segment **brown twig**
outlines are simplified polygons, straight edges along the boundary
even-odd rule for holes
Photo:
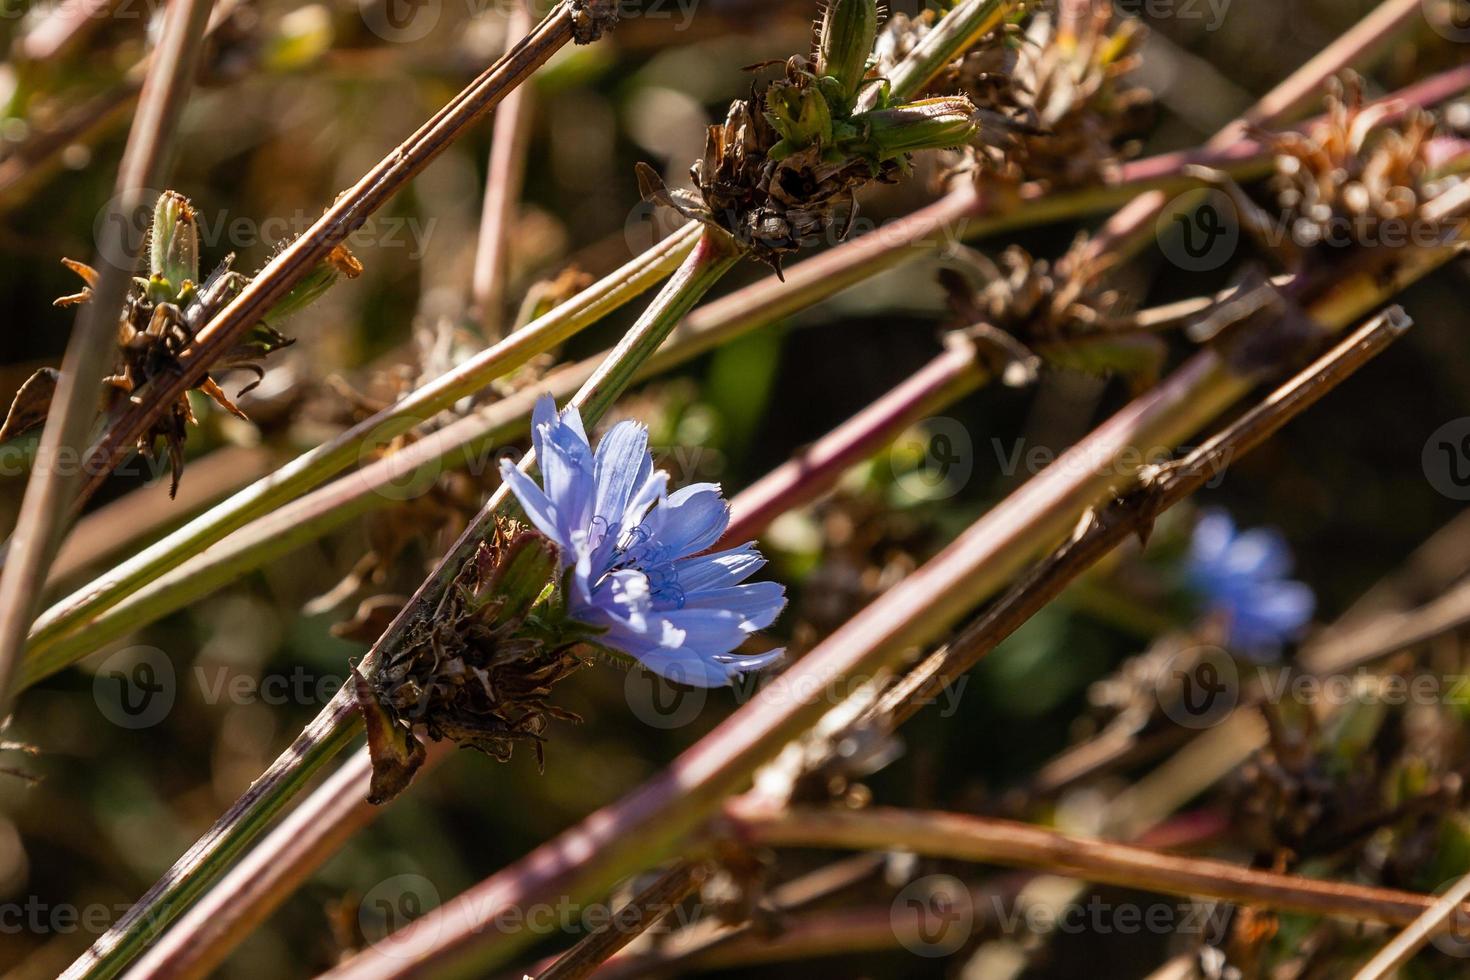
[[[573,37],[573,15],[567,2],[560,3],[529,35],[470,84],[334,202],[307,231],[278,253],[222,311],[200,330],[179,360],[179,370],[151,384],[138,400],[112,421],[107,431],[88,452],[84,469],[88,476],[80,498],[86,500],[126,456],[154,417],[206,374],[211,364],[391,197]]]
[[[1131,845],[1077,837],[1033,825],[976,816],[882,808],[859,810],[807,807],[780,809],[739,799],[724,808],[729,831],[742,842],[759,846],[904,850],[922,855],[1041,870],[1094,882],[1188,897],[1200,896],[1292,912],[1395,925],[1409,925],[1434,904],[1434,896],[1342,882],[1333,882],[1242,867],[1221,861],[1180,856]]]
[[[537,980],[580,980],[591,975],[598,967],[669,913],[682,901],[697,890],[709,873],[709,865],[680,860],[611,917],[610,921],[590,934],[546,969],[537,974]]]
[[[1396,306],[1362,326],[1224,430],[1179,461],[1144,477],[1142,489],[1091,515],[1075,537],[1035,567],[947,645],[929,656],[884,695],[874,712],[890,728],[902,724],[1057,595],[1080,574],[1133,534],[1146,533],[1156,516],[1217,476],[1221,469],[1260,444],[1369,361],[1406,330],[1410,321]]]
[[[530,87],[522,85],[506,96],[496,114],[493,126],[478,244],[471,286],[472,312],[480,326],[482,337],[492,341],[504,336],[504,307],[510,235],[522,190],[530,115]],[[508,43],[527,32],[532,24],[530,6],[525,2],[516,2],[506,22]]]
[[[8,714],[11,682],[51,563],[54,559],[82,474],[65,461],[83,448],[97,417],[98,394],[113,357],[118,314],[132,285],[138,243],[129,241],[125,229],[137,227],[136,216],[151,207],[150,191],[167,171],[177,122],[192,84],[212,0],[175,0],[166,11],[162,34],[150,66],[118,174],[108,216],[99,231],[100,276],[89,303],[83,304],[67,348],[55,393],[0,580],[0,715]]]

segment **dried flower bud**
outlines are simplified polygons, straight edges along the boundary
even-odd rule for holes
[[[881,161],[924,150],[952,148],[966,143],[976,131],[975,110],[969,100],[961,95],[916,101],[899,107],[870,111],[853,117],[853,122],[859,129],[858,143],[862,151]]]
[[[866,74],[868,60],[877,35],[877,6],[875,0],[828,0],[818,31],[817,75],[835,79],[848,103],[852,102]]]
[[[362,265],[345,245],[338,244],[332,251],[329,256],[271,308],[264,318],[268,321],[280,321],[309,306],[318,299],[343,275],[352,280],[362,273]]]
[[[557,567],[557,552],[555,546],[544,536],[527,531],[515,536],[497,552],[486,544],[482,544],[476,558],[479,579],[476,588],[466,599],[466,609],[484,618],[509,622],[524,619],[550,586]]]
[[[196,214],[187,198],[173,191],[164,191],[156,202],[151,232],[150,253],[150,276],[164,280],[176,294],[186,282],[198,283],[199,245]]]
[[[826,146],[831,144],[833,127],[829,107],[820,93],[814,89],[789,86],[773,86],[767,95],[766,118],[783,139],[770,149],[769,157],[778,161],[812,145]]]

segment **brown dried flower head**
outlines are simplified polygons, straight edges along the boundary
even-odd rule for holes
[[[1389,222],[1410,223],[1418,218],[1424,205],[1442,191],[1443,185],[1432,180],[1432,157],[1437,124],[1431,114],[1415,110],[1399,121],[1389,121],[1400,107],[1387,103],[1364,105],[1360,78],[1350,75],[1331,83],[1325,117],[1305,133],[1270,133],[1264,135],[1276,153],[1271,184],[1277,203],[1287,222],[1291,242],[1302,247],[1338,241],[1342,230],[1351,229],[1354,243],[1377,238],[1368,234]]]
[[[233,254],[226,257],[211,275],[200,281],[197,216],[190,202],[178,193],[165,190],[156,203],[148,241],[148,275],[136,277],[119,316],[114,372],[104,380],[104,411],[111,411],[128,400],[138,401],[152,380],[180,370],[179,360],[200,329],[240,291],[250,278],[231,269]],[[345,246],[338,246],[324,263],[295,288],[211,367],[213,372],[244,368],[258,378],[239,393],[250,392],[264,375],[258,361],[294,342],[269,325],[317,299],[341,275],[356,278],[362,268]],[[160,440],[168,453],[172,474],[171,494],[176,493],[184,464],[183,452],[188,426],[196,422],[187,394],[181,394],[140,437],[137,450],[151,459]],[[44,423],[55,386],[55,371],[43,368],[22,387],[0,432],[0,441],[16,436]],[[94,268],[64,257],[63,264],[81,277],[86,285],[81,291],[55,300],[56,307],[68,307],[91,301],[98,274]],[[194,386],[236,417],[247,418],[209,373]]]
[[[1160,339],[1140,329],[1121,293],[1103,286],[1102,266],[1090,260],[1085,238],[1079,238],[1069,252],[1055,263],[1035,258],[1018,246],[1010,246],[995,259],[961,245],[950,249],[951,265],[939,273],[958,327],[989,343],[1013,372],[1005,377],[1010,382],[1029,380],[1030,371],[1016,369],[1041,363],[1098,374],[1122,374],[1140,388],[1156,379],[1165,352]]]
[[[423,750],[411,732],[417,724],[435,741],[446,739],[506,761],[517,744],[529,742],[543,763],[543,734],[552,719],[579,722],[578,716],[548,703],[553,687],[584,664],[569,648],[583,638],[561,621],[547,627],[538,607],[558,566],[555,546],[545,537],[503,518],[472,560],[467,562],[432,614],[413,622],[406,638],[371,677],[359,678],[356,693],[368,727],[374,770],[371,801],[384,802],[401,791],[423,760]]]
[[[785,63],[785,75],[731,105],[724,123],[709,127],[704,155],[690,169],[696,193],[669,191],[650,168],[640,165],[639,176],[644,196],[725,231],[750,252],[780,270],[782,257],[829,236],[845,207],[848,221],[835,236],[845,237],[856,207],[856,191],[872,182],[893,182],[907,170],[909,154],[923,150],[959,147],[976,133],[974,106],[963,95],[904,103],[889,101],[885,82],[867,70],[878,26],[874,0],[833,0],[814,34],[814,57],[794,56]],[[858,109],[869,86],[879,86],[872,108]]]
[[[1051,187],[1071,187],[1116,179],[1122,161],[1136,150],[1131,140],[1145,128],[1151,115],[1152,93],[1130,81],[1145,31],[1137,19],[1114,12],[1112,4],[1064,3],[1059,13],[1037,12],[1023,31],[1013,22],[991,33],[934,80],[933,92],[965,94],[976,106],[981,135],[966,151],[966,166],[987,179],[1014,182],[1037,181]],[[881,59],[895,63],[933,27],[932,11],[915,18],[893,17],[879,45]]]

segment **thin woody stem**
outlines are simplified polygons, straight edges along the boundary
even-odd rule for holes
[[[1094,514],[1084,530],[1042,561],[954,639],[926,658],[881,697],[872,714],[889,731],[897,728],[1057,596],[1075,578],[1133,535],[1147,530],[1156,516],[1203,486],[1226,465],[1254,449],[1381,352],[1407,329],[1410,323],[1397,306],[1360,327],[1236,421],[1175,464],[1170,465],[1137,494],[1126,496]]]
[[[1319,880],[1242,867],[1222,861],[1173,855],[1142,847],[1078,837],[1032,825],[971,815],[878,808],[859,810],[802,807],[777,810],[761,804],[737,799],[725,808],[729,831],[742,841],[759,846],[870,849],[898,849],[924,855],[1039,870],[1094,882],[1187,897],[1205,896],[1236,903],[1353,921],[1407,925],[1434,905],[1434,896],[1348,883]],[[1461,915],[1470,912],[1470,906],[1460,906]]]
[[[188,907],[201,892],[225,874],[231,863],[301,789],[313,774],[354,741],[361,728],[361,718],[349,685],[342,687],[318,716],[247,792],[89,952],[65,973],[67,979],[112,976]],[[621,342],[573,397],[588,425],[594,424],[632,377],[638,361],[652,353],[712,285],[738,261],[741,253],[724,233],[711,230],[701,234],[695,248]],[[358,667],[362,675],[369,676],[385,651],[402,642],[410,626],[429,611],[483,538],[484,532],[509,499],[503,487],[488,503],[420,587]]]
[[[527,37],[454,98],[347,191],[340,195],[312,227],[276,255],[223,310],[201,329],[179,360],[179,371],[156,380],[142,394],[142,398],[113,420],[106,434],[89,450],[83,468],[88,477],[80,498],[86,500],[126,456],[157,415],[205,376],[211,365],[282,298],[418,173],[573,37],[573,17],[567,2],[562,2]]]
[[[655,924],[698,888],[708,874],[708,866],[696,862],[680,861],[666,871],[622,908],[602,927],[594,931],[546,969],[537,974],[537,980],[582,980],[591,975],[606,961]]]
[[[168,171],[177,124],[195,75],[212,0],[175,0],[166,11],[161,38],[152,60],[121,163],[107,217],[99,229],[100,273],[90,301],[82,306],[62,364],[61,373],[37,451],[38,462],[28,482],[0,582],[0,715],[9,715],[12,681],[50,564],[55,557],[81,484],[81,473],[62,461],[82,450],[95,424],[99,392],[114,355],[118,317],[131,287],[139,242],[129,241],[126,229],[138,227],[134,219],[152,206],[150,191]]]
[[[893,667],[906,649],[932,641],[971,608],[995,594],[1040,553],[1056,546],[1091,508],[1113,496],[1133,479],[1141,460],[1190,437],[1253,386],[1253,375],[1240,373],[1216,350],[1200,351],[1160,385],[1119,412],[960,535],[948,548],[860,612],[646,784],[400,932],[391,958],[367,949],[332,972],[336,977],[402,977],[405,962],[450,967],[482,966],[512,954],[528,937],[483,931],[478,918],[485,910],[538,902],[549,896],[603,893],[622,877],[666,855],[785,744],[818,721],[829,707],[817,694],[839,680],[874,676]],[[1325,328],[1341,328],[1455,253],[1447,246],[1396,254],[1395,269],[1346,270],[1350,281],[1320,285],[1306,316]]]
[[[496,114],[493,127],[479,237],[471,284],[472,310],[483,337],[494,340],[504,336],[504,305],[511,229],[523,186],[530,115],[530,86],[522,85],[506,96]],[[532,27],[530,1],[515,3],[506,21],[508,45]]]

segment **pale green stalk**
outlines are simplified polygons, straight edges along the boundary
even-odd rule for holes
[[[685,258],[698,238],[698,228],[691,223],[554,310],[319,447],[308,452],[217,505],[56,604],[39,618],[31,631],[25,676],[34,676],[33,660],[63,637],[159,577],[251,521],[296,498],[367,457],[377,449],[591,325],[658,283]]]
[[[350,689],[344,686],[297,740],[187,854],[62,976],[68,979],[113,977],[200,894],[227,870],[233,859],[304,785],[311,775],[355,739],[361,724]],[[639,364],[645,361],[713,284],[738,261],[740,254],[733,241],[721,231],[705,229],[684,262],[609,357],[592,373],[573,400],[589,426],[596,422],[632,378]],[[469,559],[509,496],[503,491],[494,496],[359,665],[358,671],[370,675],[384,650],[402,642],[410,625],[422,618]]]

